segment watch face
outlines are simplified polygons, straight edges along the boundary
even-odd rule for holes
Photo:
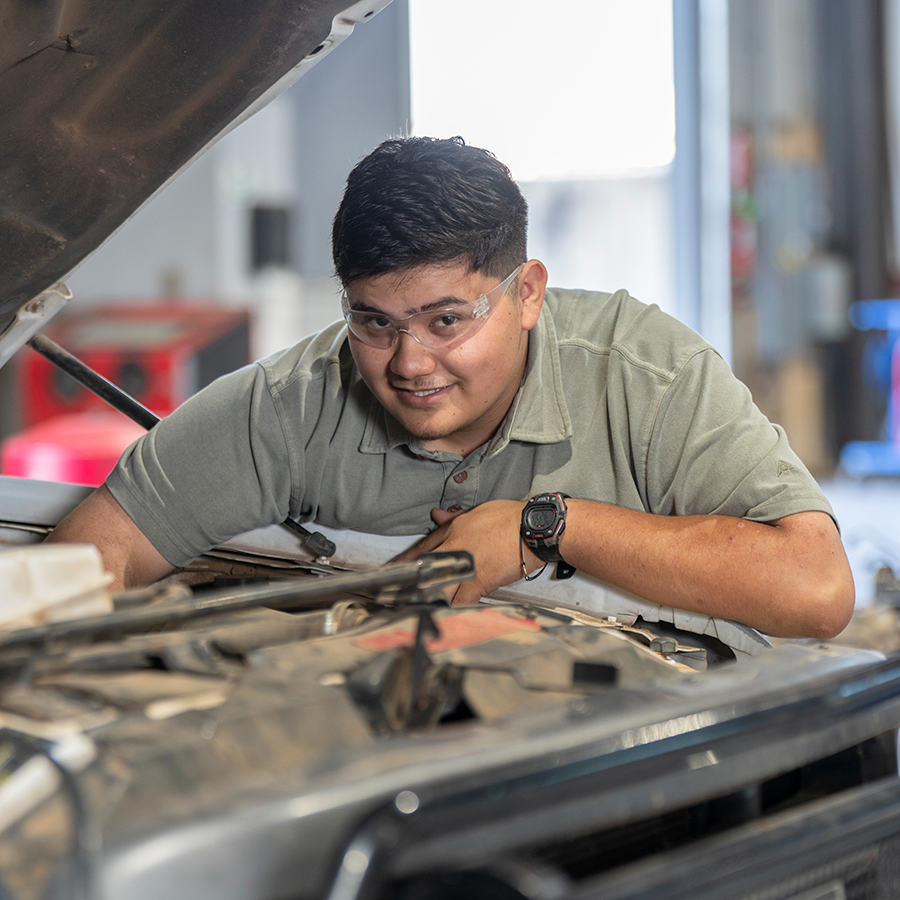
[[[545,562],[558,562],[562,561],[558,548],[558,543],[565,529],[565,516],[566,506],[563,500],[564,494],[548,493],[533,497],[527,504],[523,511],[521,532],[522,538],[537,556]]]
[[[557,519],[558,514],[556,509],[551,505],[544,506],[536,506],[529,508],[527,516],[527,526],[535,531],[541,531],[553,527]]]

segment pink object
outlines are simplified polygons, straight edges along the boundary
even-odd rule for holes
[[[7,438],[3,443],[0,455],[2,474],[41,480],[58,481],[96,486],[102,484],[125,448],[145,432],[143,428],[120,414],[112,411],[96,411],[55,416]]]

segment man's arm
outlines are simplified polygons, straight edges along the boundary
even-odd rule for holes
[[[99,488],[66,517],[46,539],[50,542],[73,542],[95,544],[100,552],[105,568],[115,577],[109,589],[115,591],[149,584],[171,572],[173,568],[148,540],[104,485]]]
[[[825,512],[803,512],[765,524],[717,515],[665,516],[629,510],[600,502],[568,499],[567,527],[559,545],[563,558],[582,572],[662,605],[740,621],[772,636],[832,638],[846,626],[854,607],[854,587],[850,568],[834,522]],[[475,555],[477,579],[459,585],[453,600],[455,605],[468,605],[501,586],[522,578],[519,550],[519,523],[524,502],[491,501],[454,517],[438,509],[433,514],[440,527],[400,558],[408,558],[424,551],[470,549]],[[525,547],[525,563],[530,573],[544,564]]]

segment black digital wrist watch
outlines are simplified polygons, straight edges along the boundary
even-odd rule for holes
[[[539,559],[546,563],[563,561],[559,548],[559,542],[565,530],[567,507],[565,501],[568,495],[556,492],[537,494],[527,501],[522,513],[521,524],[521,536],[523,541]]]

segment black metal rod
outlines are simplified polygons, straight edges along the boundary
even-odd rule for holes
[[[98,396],[114,408],[148,430],[159,422],[159,417],[126,393],[64,349],[43,335],[36,334],[27,342],[31,347],[73,378],[84,387]]]

